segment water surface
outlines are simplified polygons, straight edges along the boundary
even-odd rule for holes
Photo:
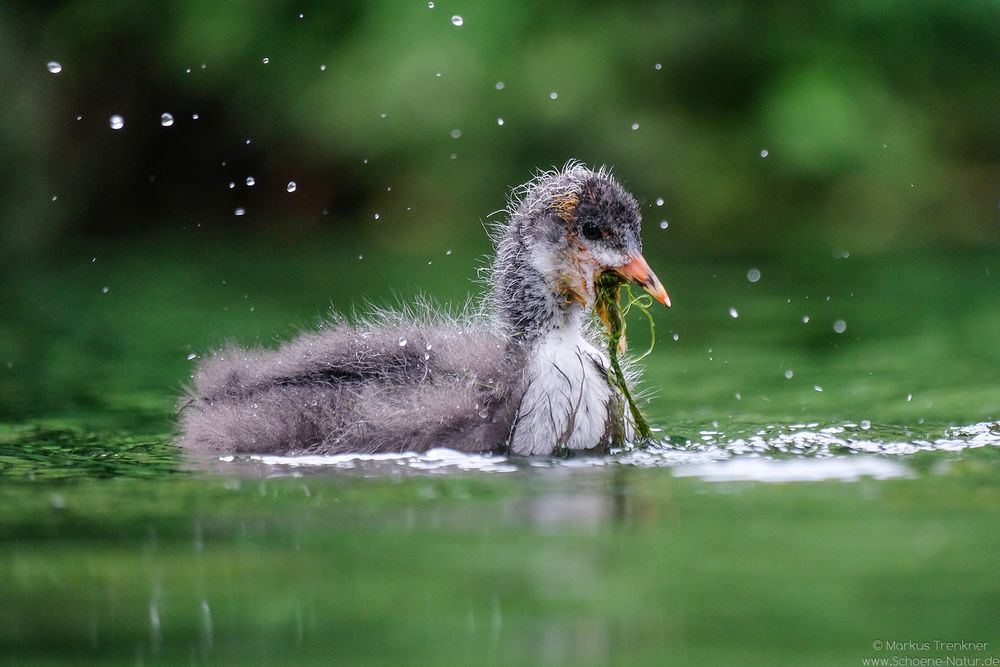
[[[836,257],[827,251],[790,258],[699,261],[649,253],[677,306],[656,316],[657,347],[647,364],[648,413],[661,441],[651,449],[602,456],[530,460],[436,450],[422,455],[187,459],[171,445],[173,401],[199,354],[228,338],[273,343],[320,318],[326,307],[411,297],[418,289],[457,302],[472,289],[477,249],[395,255],[332,236],[317,243],[266,246],[167,238],[152,244],[77,248],[44,264],[0,267],[0,524],[0,655],[15,664],[600,664],[860,664],[878,639],[1000,642],[997,529],[1000,525],[1000,305],[997,258],[973,251],[950,257]],[[640,322],[631,328],[634,348],[646,346]],[[998,650],[961,654],[984,659]]]

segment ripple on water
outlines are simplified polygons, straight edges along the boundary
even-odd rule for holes
[[[383,474],[410,471],[429,473],[468,471],[508,473],[536,469],[601,469],[616,465],[671,469],[674,475],[715,482],[738,481],[776,482],[905,478],[914,474],[904,457],[927,451],[953,451],[986,446],[1000,446],[1000,423],[986,422],[947,429],[935,439],[908,438],[904,430],[876,426],[865,420],[859,424],[851,422],[829,425],[816,423],[767,426],[751,432],[736,426],[730,434],[723,427],[694,431],[690,438],[672,436],[651,447],[600,456],[520,459],[494,454],[471,454],[438,447],[423,453],[347,454],[329,455],[222,457],[221,462],[243,461],[272,468],[275,472],[313,470],[345,469],[374,474]]]

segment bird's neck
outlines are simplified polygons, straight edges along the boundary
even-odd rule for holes
[[[524,242],[512,234],[501,242],[493,267],[491,278],[493,285],[493,304],[500,329],[513,342],[530,347],[554,331],[576,333],[582,330],[586,315],[585,307],[577,301],[560,293],[533,261],[530,250]]]

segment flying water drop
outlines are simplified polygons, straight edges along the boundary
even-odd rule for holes
[[[761,273],[759,269],[755,268],[751,268],[747,273],[747,278],[749,282],[753,283],[757,283],[761,277]]]
[[[171,127],[174,123],[174,118],[172,114],[164,112],[166,113],[161,114],[160,120],[161,126],[166,127]]]
[[[834,331],[839,334],[844,333],[846,330],[847,326],[845,321],[841,319],[834,322],[833,327]]]
[[[408,342],[406,338],[404,337],[400,337],[398,341],[398,345],[401,347],[405,347],[406,346]]]
[[[454,15],[451,19],[451,24],[457,27],[460,27],[464,25],[464,19],[459,15]]]
[[[297,185],[295,181],[289,181],[286,187],[287,192],[291,193],[296,191],[297,187]]]
[[[109,121],[110,127],[114,130],[121,130],[124,126],[124,118],[120,115],[116,114],[111,116]]]
[[[50,73],[55,74],[60,74],[63,68],[59,62],[55,61],[49,61],[47,64],[47,69]]]
[[[255,178],[252,176],[248,176],[245,181],[247,187],[253,187],[255,184]]]

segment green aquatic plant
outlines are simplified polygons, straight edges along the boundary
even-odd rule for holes
[[[653,301],[649,295],[635,295],[630,284],[617,274],[612,272],[604,272],[598,280],[595,311],[605,325],[608,351],[610,363],[609,380],[620,392],[626,403],[635,429],[634,445],[641,448],[647,446],[653,437],[651,430],[635,401],[629,386],[628,379],[622,365],[620,355],[627,350],[626,325],[626,317],[632,308],[637,308],[646,316],[650,329],[650,341],[649,348],[639,356],[635,357],[634,361],[642,360],[652,352],[655,341],[655,325],[649,309]],[[622,303],[622,287],[625,291],[624,305]],[[625,443],[615,442],[617,447]]]

